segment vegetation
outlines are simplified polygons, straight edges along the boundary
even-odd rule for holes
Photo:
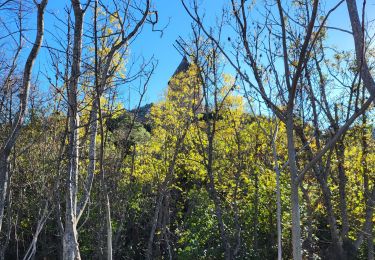
[[[51,39],[45,36],[44,19],[49,0],[35,1],[0,0],[1,44],[0,77],[0,259],[315,259],[374,259],[375,157],[374,103],[375,98],[373,30],[365,18],[368,11],[365,1],[259,1],[231,0],[214,27],[210,27],[196,1],[181,1],[181,7],[191,18],[191,37],[177,40],[177,49],[184,57],[168,84],[164,99],[154,104],[145,104],[144,99],[151,77],[156,77],[157,61],[143,59],[138,63],[131,63],[131,49],[135,39],[146,27],[160,33],[157,8],[149,0],[67,1],[64,17],[55,16],[57,34]],[[353,52],[332,47],[328,40],[333,29],[350,33],[354,41]],[[24,16],[28,9],[36,9],[35,39],[29,52],[25,46]],[[329,16],[346,3],[350,29],[329,27]],[[137,85],[139,95],[132,97],[135,108],[125,110],[120,88]],[[39,58],[48,71],[32,65]],[[11,22],[2,18],[17,17]]]

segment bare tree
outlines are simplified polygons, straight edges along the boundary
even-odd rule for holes
[[[86,183],[86,195],[84,203],[87,203],[92,181],[94,175],[96,159],[96,142],[99,120],[99,130],[101,138],[100,146],[99,161],[100,173],[102,186],[103,202],[105,206],[107,231],[107,259],[112,259],[112,232],[110,206],[109,192],[105,182],[104,163],[105,141],[105,136],[102,109],[101,98],[106,90],[112,85],[113,78],[119,65],[113,63],[113,57],[125,47],[125,51],[129,48],[130,42],[135,38],[146,22],[151,12],[151,1],[147,0],[144,7],[137,7],[140,12],[141,16],[139,20],[135,20],[134,25],[127,24],[127,21],[130,16],[127,12],[130,5],[130,1],[114,1],[115,10],[111,11],[104,5],[102,5],[103,9],[107,10],[108,15],[114,17],[120,28],[114,35],[117,35],[109,49],[108,54],[104,57],[99,57],[98,50],[97,19],[97,1],[95,1],[94,12],[94,35],[95,57],[94,65],[95,81],[95,88],[91,113],[90,138],[90,145],[89,150],[90,164],[88,173],[89,179]],[[100,37],[111,37],[104,32]],[[105,65],[102,66],[98,64],[99,60]],[[108,46],[100,46],[105,49]],[[120,7],[121,4],[125,6]]]
[[[28,56],[23,72],[22,84],[19,96],[20,101],[19,104],[19,109],[16,115],[9,134],[0,148],[0,232],[2,225],[2,221],[4,214],[4,210],[7,191],[9,183],[9,174],[8,161],[11,151],[14,146],[26,116],[29,96],[31,76],[33,65],[42,43],[44,34],[44,13],[48,0],[42,0],[40,3],[34,2],[38,9],[37,16],[37,31],[36,38],[33,44],[33,46]]]
[[[77,207],[78,185],[79,146],[79,126],[78,103],[77,97],[78,95],[78,85],[81,72],[81,66],[83,23],[84,14],[87,9],[88,5],[83,9],[79,0],[72,0],[71,2],[74,12],[74,32],[72,65],[70,74],[69,85],[67,86],[69,130],[68,137],[68,144],[67,155],[68,159],[67,172],[68,176],[66,182],[67,188],[66,195],[65,223],[63,241],[63,259],[81,259],[79,250],[77,226],[79,218]]]

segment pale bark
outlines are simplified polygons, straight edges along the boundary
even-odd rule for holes
[[[8,159],[10,155],[11,151],[15,144],[26,115],[29,96],[31,78],[32,68],[41,46],[43,40],[44,32],[44,13],[48,0],[42,0],[40,4],[36,4],[38,9],[37,16],[37,31],[36,38],[33,44],[33,46],[26,61],[23,73],[22,85],[20,90],[19,99],[20,99],[19,110],[16,116],[12,126],[11,131],[4,144],[0,148],[0,232],[2,228],[2,222],[4,214],[5,201],[8,187],[9,179]]]
[[[346,0],[348,12],[351,24],[356,55],[356,61],[358,68],[360,68],[363,81],[364,85],[372,96],[375,96],[375,82],[373,78],[369,69],[365,55],[367,50],[365,44],[364,32],[364,28],[360,20],[357,7],[356,0]]]
[[[4,214],[4,212],[6,201],[6,196],[8,189],[9,175],[8,164],[9,166],[8,160],[9,162],[9,154],[1,153],[0,154],[0,231],[1,231]]]
[[[68,164],[67,171],[68,177],[66,183],[66,199],[65,222],[65,226],[63,240],[63,260],[77,260],[81,259],[79,250],[77,226],[78,222],[77,207],[79,159],[79,134],[78,130],[79,126],[78,105],[77,101],[78,89],[78,85],[80,74],[80,70],[82,50],[82,45],[83,23],[84,12],[81,8],[80,0],[72,0],[72,4],[75,18],[73,52],[73,58],[71,70],[71,76],[67,91],[68,93],[68,115],[69,123],[68,146],[67,155],[68,153]]]
[[[32,240],[23,258],[23,260],[29,260],[34,258],[37,248],[37,243],[39,235],[43,228],[51,212],[49,209],[49,205],[48,202],[46,202],[43,210],[41,215],[38,220],[35,232],[34,232]]]
[[[89,162],[87,172],[87,177],[85,181],[84,187],[83,196],[78,205],[77,211],[77,215],[78,221],[83,213],[89,200],[94,177],[96,161],[96,150],[98,121],[98,108],[97,99],[93,100],[92,108],[90,114],[90,124],[89,129],[90,133],[89,142],[89,154],[88,152]]]
[[[7,250],[10,240],[11,242],[12,225],[11,225],[14,219],[18,220],[18,213],[17,211],[14,215],[13,212],[13,207],[11,190],[7,189],[6,199],[7,201],[7,212],[8,210],[7,219],[7,230],[3,229],[2,233],[4,234],[2,241],[2,243],[0,243],[0,260],[4,260],[5,258],[5,251]],[[13,164],[14,162],[14,157],[13,159]],[[8,165],[11,166],[11,164]]]
[[[276,128],[271,140],[271,143],[273,155],[274,165],[274,169],[276,173],[276,189],[277,209],[277,239],[278,255],[277,259],[280,260],[282,259],[282,228],[281,223],[282,219],[281,210],[281,198],[280,177],[281,174],[279,166],[277,151],[275,142],[277,137],[278,127],[277,125]]]

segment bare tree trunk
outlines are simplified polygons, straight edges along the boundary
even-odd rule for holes
[[[368,260],[374,260],[374,243],[373,228],[374,224],[372,221],[369,226],[369,233],[367,235],[367,250]]]
[[[156,204],[156,206],[152,222],[151,228],[147,245],[146,255],[145,259],[150,260],[152,259],[152,251],[154,236],[156,231],[158,219],[159,217],[159,213],[162,206],[162,202],[164,197],[164,191],[162,188],[159,192],[159,195]]]
[[[108,260],[112,260],[112,232],[111,215],[110,202],[108,194],[106,194],[106,199],[107,203],[106,204],[107,228],[107,258]]]
[[[78,240],[78,236],[76,219],[72,216],[68,216],[66,217],[65,230],[63,240],[63,259],[65,260],[72,259],[77,260],[81,259],[80,257]]]
[[[2,229],[2,221],[4,216],[4,212],[6,201],[6,196],[8,189],[9,175],[8,166],[8,162],[9,154],[1,153],[0,154],[0,232]]]
[[[209,191],[210,196],[214,203],[215,207],[215,214],[218,221],[218,224],[221,237],[222,245],[224,248],[224,257],[226,260],[231,259],[231,249],[226,232],[222,214],[222,211],[219,198],[217,192],[214,182],[214,178],[211,169],[209,174],[208,172],[209,177],[209,181],[208,185]]]
[[[254,187],[255,191],[253,203],[254,204],[253,223],[253,230],[254,228],[253,235],[253,245],[255,253],[255,257],[258,258],[259,256],[259,249],[258,232],[258,228],[259,200],[259,178],[258,173],[255,173],[253,169],[254,181]]]
[[[313,257],[313,246],[312,248],[313,242],[313,206],[311,205],[311,201],[308,190],[304,188],[302,184],[301,183],[300,187],[303,194],[303,198],[305,199],[307,210],[306,208],[307,220],[307,228],[306,226],[307,238],[306,236],[307,244],[306,249],[308,253],[307,258],[307,259],[311,260],[315,259]]]
[[[332,240],[333,248],[332,252],[339,258],[343,258],[344,257],[343,253],[342,242],[337,226],[337,222],[332,203],[332,195],[327,183],[327,178],[324,172],[323,162],[320,158],[317,162],[317,165],[314,165],[312,169],[322,191],[323,196],[323,200],[327,213],[327,220],[329,224],[330,232]],[[298,135],[307,151],[308,159],[311,160],[313,159],[313,153],[304,134],[302,129],[299,126],[296,130]],[[318,138],[316,140],[318,148],[320,146],[320,142]]]
[[[207,159],[206,169],[209,180],[208,185],[208,191],[210,196],[214,203],[215,209],[215,213],[218,223],[218,227],[220,232],[221,240],[224,251],[224,258],[228,260],[232,258],[231,253],[231,248],[225,228],[220,200],[215,186],[215,180],[213,172],[213,164],[214,160],[213,153],[213,148],[214,136],[216,131],[215,126],[215,122],[217,115],[214,115],[213,123],[212,124],[208,121],[211,119],[207,119],[207,133],[208,140],[207,151],[207,155],[208,161]],[[205,110],[207,115],[210,114],[207,105]]]
[[[344,162],[345,158],[344,149],[344,145],[342,139],[341,139],[337,142],[336,149],[336,153],[338,162],[338,166],[339,188],[339,206],[341,214],[342,228],[341,235],[344,240],[347,236],[349,232],[349,223],[347,211],[346,194],[346,188],[347,178],[345,173]]]
[[[298,175],[298,171],[296,161],[296,153],[294,144],[293,119],[293,114],[291,110],[288,113],[286,125],[287,133],[287,140],[288,144],[287,145],[288,151],[289,165],[291,181],[291,199],[292,221],[292,236],[293,258],[295,260],[302,260],[301,235],[300,219],[299,196],[298,191],[299,193],[299,185],[297,179]]]
[[[73,50],[73,58],[71,72],[71,76],[67,91],[68,93],[68,112],[69,124],[68,147],[68,166],[67,170],[68,176],[66,184],[67,186],[66,193],[65,225],[63,241],[63,260],[77,260],[81,259],[79,250],[77,226],[78,222],[77,207],[78,183],[79,145],[79,134],[78,130],[79,126],[78,105],[77,101],[78,83],[80,72],[80,68],[82,49],[83,17],[84,13],[81,7],[79,0],[72,0],[72,4],[75,18]]]
[[[359,16],[357,7],[356,0],[346,0],[348,12],[350,19],[353,34],[353,38],[355,47],[356,55],[356,61],[357,65],[361,70],[361,74],[363,81],[364,85],[372,96],[375,96],[375,82],[368,67],[365,55],[366,50],[364,34],[362,25]]]
[[[344,259],[344,254],[342,244],[343,246],[342,240],[340,237],[339,232],[337,228],[337,221],[335,216],[331,198],[331,192],[327,184],[327,181],[322,177],[324,176],[318,176],[317,178],[322,190],[324,203],[327,211],[328,217],[328,221],[330,229],[331,236],[333,247],[333,254],[340,258],[340,259]]]
[[[355,249],[356,247],[357,251],[362,244],[366,235],[373,231],[371,230],[373,225],[373,220],[372,222],[375,205],[375,187],[372,187],[372,191],[369,191],[366,205],[365,216],[365,221],[363,224],[363,226],[359,232],[358,236],[355,242],[354,243]]]
[[[366,208],[366,217],[371,219],[373,214],[369,209],[371,202],[374,198],[371,198],[369,179],[369,170],[367,162],[367,157],[369,152],[368,147],[368,142],[366,134],[367,118],[366,112],[364,113],[362,119],[362,136],[361,140],[362,152],[362,158],[361,158],[363,170],[364,188],[364,192],[365,196],[364,197]],[[368,227],[368,231],[365,230],[366,234],[367,254],[369,260],[374,260],[374,242],[373,229],[374,223],[370,220]],[[365,95],[364,89],[362,93],[363,100]]]
[[[276,174],[276,189],[277,209],[277,232],[278,258],[276,259],[281,260],[282,258],[282,237],[281,216],[282,218],[281,211],[281,197],[280,180],[280,176],[281,174],[278,162],[278,157],[276,147],[276,143],[275,143],[277,135],[278,129],[277,125],[276,128],[271,140],[271,144],[272,148],[274,162],[275,166],[274,167]]]
[[[162,218],[161,225],[162,233],[165,243],[167,250],[167,254],[169,259],[171,260],[173,259],[172,254],[172,249],[170,244],[169,235],[168,233],[169,229],[167,228],[169,224],[169,208],[170,194],[170,190],[168,190],[164,198],[163,209],[162,214]]]
[[[235,188],[233,196],[234,223],[236,231],[235,235],[236,245],[234,246],[233,253],[233,257],[236,258],[236,257],[239,252],[241,248],[241,225],[239,219],[239,212],[237,200],[239,186],[240,184],[240,177],[244,167],[243,162],[244,164],[244,159],[241,152],[242,151],[241,146],[242,141],[237,130],[235,130],[236,134],[236,140],[238,149],[237,153],[237,157],[238,161],[236,168],[235,181]],[[233,127],[236,127],[235,123]]]
[[[12,224],[13,218],[18,219],[18,211],[13,217],[12,202],[12,196],[10,188],[9,190],[8,188],[6,197],[7,203],[7,209],[8,213],[7,220],[7,228],[6,233],[4,229],[3,231],[4,235],[3,239],[0,244],[0,260],[4,260],[5,258],[5,253],[8,247],[11,237],[12,228]],[[9,182],[11,182],[11,176]]]
[[[49,205],[47,201],[41,215],[38,220],[37,224],[36,229],[33,235],[32,241],[29,246],[23,258],[23,260],[29,260],[34,258],[36,252],[36,248],[39,235],[43,228],[49,216],[51,211],[49,211]]]
[[[88,156],[89,160],[87,172],[87,175],[84,186],[83,194],[82,198],[78,204],[77,213],[77,217],[79,220],[84,211],[89,200],[93,182],[97,160],[96,157],[96,149],[98,126],[98,103],[96,97],[93,102],[91,111],[90,112],[90,124],[89,129],[90,133],[89,142],[89,151]]]
[[[37,32],[35,41],[26,62],[23,73],[23,78],[22,85],[19,96],[20,98],[19,110],[15,118],[10,134],[0,148],[0,232],[2,228],[2,221],[4,214],[5,201],[8,187],[9,177],[9,170],[7,164],[10,153],[17,140],[20,130],[25,118],[27,112],[27,108],[29,95],[31,76],[33,65],[36,58],[40,49],[43,40],[44,32],[44,13],[48,0],[42,0],[40,4],[37,4],[38,11],[37,14]]]
[[[342,239],[346,239],[348,235],[349,231],[349,223],[347,210],[346,195],[346,187],[347,179],[344,166],[345,154],[345,147],[343,141],[343,137],[337,141],[335,148],[338,164],[339,189],[339,206],[341,215],[342,227],[341,235]],[[338,108],[336,103],[334,108],[335,116],[335,122],[330,122],[333,123],[334,129],[336,133],[339,129],[338,125],[339,123],[338,112]],[[332,120],[332,116],[328,117],[333,121]]]

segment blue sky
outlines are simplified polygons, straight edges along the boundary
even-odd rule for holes
[[[170,19],[169,25],[165,30],[162,39],[159,33],[152,32],[149,27],[145,27],[141,35],[132,47],[133,53],[136,54],[141,53],[148,57],[155,55],[159,62],[159,65],[150,83],[149,91],[147,96],[149,101],[159,100],[162,96],[170,76],[171,76],[181,60],[181,55],[177,52],[173,46],[174,41],[180,36],[184,38],[188,37],[190,30],[191,19],[186,12],[181,4],[180,0],[157,0],[153,2],[159,12],[160,22],[160,27],[165,26]],[[222,7],[230,2],[229,0],[202,0],[201,9],[206,15],[205,20],[213,25],[215,20],[215,16],[220,15]],[[332,26],[350,29],[350,22],[347,13],[346,5],[344,2],[332,15],[329,20],[329,24]],[[331,44],[344,49],[351,49],[353,45],[353,38],[348,34],[333,30],[329,32],[330,37],[329,41]],[[375,13],[374,3],[367,3],[368,13]],[[329,0],[326,8],[329,9],[339,1]],[[231,35],[229,31],[224,31],[224,39]]]
[[[161,38],[160,32],[153,32],[150,25],[146,25],[143,29],[142,32],[132,44],[130,50],[132,56],[137,58],[140,54],[146,58],[153,57],[158,60],[158,65],[153,76],[150,81],[149,87],[143,103],[157,102],[162,99],[169,79],[183,58],[173,46],[176,39],[180,36],[184,38],[188,37],[190,32],[191,20],[183,8],[180,0],[153,0],[154,7],[158,10],[159,18],[159,22],[157,28],[163,28],[167,25]],[[54,32],[54,24],[58,23],[50,12],[59,13],[63,19],[64,15],[64,6],[69,5],[70,1],[66,0],[64,1],[50,0],[47,7],[48,11],[45,16],[46,32],[46,38],[50,37]],[[207,14],[207,19],[214,19],[215,15],[220,12],[221,8],[225,4],[226,0],[207,0],[202,2],[202,10],[211,10]],[[123,97],[124,102],[128,104],[129,86],[121,86],[119,90]],[[138,103],[137,92],[131,91],[132,107]],[[42,52],[38,58],[40,62],[45,58],[46,52]]]
[[[131,47],[131,53],[134,57],[142,55],[146,58],[153,56],[158,60],[158,66],[150,82],[147,95],[143,103],[156,102],[162,98],[169,79],[178,65],[182,58],[178,52],[172,45],[178,37],[187,38],[190,32],[191,19],[184,10],[180,0],[154,0],[154,7],[158,10],[159,16],[159,23],[158,27],[162,28],[168,24],[165,29],[162,38],[159,32],[152,32],[151,26],[145,26],[142,32]],[[46,39],[55,33],[53,25],[58,22],[49,12],[57,12],[62,20],[65,15],[63,10],[66,5],[70,5],[70,1],[66,0],[50,0],[47,7],[48,12],[45,17],[46,21]],[[228,4],[230,0],[201,0],[201,10],[206,13],[205,21],[212,25],[215,20],[215,16],[219,15],[223,5]],[[333,14],[329,20],[329,25],[350,30],[350,25],[347,13],[346,5],[344,2]],[[351,49],[353,45],[353,40],[350,35],[342,32],[334,31],[329,31],[329,43],[343,49]],[[38,58],[35,70],[46,68],[45,61],[47,51],[42,51]],[[367,6],[367,14],[371,15],[370,19],[375,18],[375,3],[368,1]],[[120,88],[120,92],[126,100],[128,96],[129,86],[125,85]],[[328,10],[339,1],[337,0],[330,0],[326,2],[326,10]],[[29,27],[34,28],[35,19],[31,18],[37,14],[34,10],[30,19]],[[138,97],[132,93],[132,106],[137,103]],[[224,31],[224,38],[231,36],[229,31]],[[33,39],[34,35],[29,38]]]
[[[147,57],[155,56],[159,63],[154,75],[151,80],[147,98],[150,103],[162,99],[163,95],[170,77],[172,75],[182,59],[182,57],[173,46],[176,40],[180,35],[183,39],[189,36],[192,22],[190,18],[183,8],[180,0],[154,0],[155,6],[159,13],[159,28],[162,28],[168,24],[168,25],[165,29],[162,37],[160,37],[160,33],[151,31],[150,26],[146,26],[139,37],[134,43],[131,49],[133,54],[142,54]],[[201,2],[203,3],[202,8],[210,11],[207,15],[207,19],[214,20],[215,14],[220,13],[221,7],[228,1],[222,0],[207,0]]]

